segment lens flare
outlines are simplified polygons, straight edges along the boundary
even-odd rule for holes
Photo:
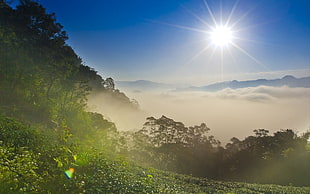
[[[74,169],[75,168],[70,168],[70,169],[65,171],[64,173],[67,178],[70,179],[73,177]]]

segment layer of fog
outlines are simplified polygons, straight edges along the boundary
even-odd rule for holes
[[[91,94],[88,98],[88,103],[87,103],[89,111],[101,113],[104,117],[106,119],[112,122],[114,122],[118,130],[124,131],[141,129],[147,117],[148,117],[148,113],[140,108],[138,108],[132,104],[125,100],[114,95],[110,93],[106,93],[102,92],[102,93]]]
[[[133,111],[133,109],[120,106],[116,106],[99,96],[95,98],[90,99],[90,103],[94,110],[108,116],[116,125],[120,130],[141,129],[146,117],[149,116],[159,117],[163,115],[167,116],[177,121],[181,121],[186,125],[196,125],[205,122],[211,130],[210,134],[214,136],[225,144],[233,137],[237,137],[241,139],[252,134],[254,129],[262,128],[270,130],[271,133],[281,129],[293,129],[300,133],[309,130],[310,124],[310,88],[273,87],[263,86],[258,87],[237,89],[227,89],[216,92],[164,92],[160,93],[144,92],[136,93],[129,91],[125,91],[126,95],[139,101],[141,111]]]

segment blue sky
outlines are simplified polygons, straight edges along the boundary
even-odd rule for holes
[[[231,17],[230,24],[240,21],[232,29],[238,39],[232,40],[241,50],[230,44],[222,50],[211,46],[203,52],[200,52],[210,44],[208,33],[210,29],[206,24],[214,25],[207,8],[203,0],[94,0],[90,1],[74,0],[38,0],[50,12],[55,12],[58,20],[65,28],[69,35],[69,43],[87,65],[93,67],[104,77],[112,77],[117,80],[131,80],[146,79],[160,82],[202,84],[217,81],[236,79],[253,79],[263,76],[277,77],[289,73],[301,76],[310,74],[310,13],[310,0],[241,0],[237,1],[231,0],[206,0],[207,4],[219,24],[221,16],[225,23],[235,5],[235,10]]]

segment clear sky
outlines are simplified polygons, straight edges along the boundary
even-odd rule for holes
[[[277,76],[289,73],[298,76],[310,75],[310,0],[185,0],[93,0],[89,1],[81,0],[38,0],[50,12],[55,12],[58,20],[65,28],[69,35],[69,43],[87,65],[93,67],[104,77],[112,77],[116,80],[133,80],[144,79],[161,82],[180,83],[188,83],[199,85],[211,82],[224,80],[256,78],[260,76]],[[214,46],[211,42],[210,33],[215,26],[212,15],[218,25],[228,22],[227,27],[234,33],[232,43],[222,48]]]

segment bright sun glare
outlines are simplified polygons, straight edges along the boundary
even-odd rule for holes
[[[192,31],[201,32],[209,36],[203,41],[207,40],[207,45],[191,58],[190,63],[200,56],[206,51],[213,48],[213,53],[212,51],[211,58],[216,50],[220,51],[221,55],[220,61],[221,69],[221,74],[223,77],[224,59],[224,52],[227,53],[226,50],[233,57],[231,53],[231,49],[235,49],[239,51],[251,59],[265,69],[269,70],[264,64],[253,56],[245,49],[240,46],[237,41],[241,40],[246,41],[253,41],[246,39],[242,38],[240,31],[248,28],[240,28],[240,27],[236,29],[237,24],[245,18],[250,12],[248,11],[239,17],[236,18],[236,21],[233,22],[234,14],[237,8],[239,0],[235,0],[234,4],[231,9],[231,11],[227,13],[229,17],[223,18],[222,7],[220,3],[220,18],[218,19],[216,18],[207,1],[208,0],[202,0],[209,14],[211,20],[210,22],[206,20],[190,10],[185,7],[183,8],[193,16],[204,24],[208,27],[204,29],[195,28],[186,26],[176,25],[165,23],[161,24],[167,24],[175,27]]]
[[[210,34],[210,38],[213,44],[220,47],[228,46],[231,42],[232,44],[233,34],[230,28],[225,26],[217,26],[217,27],[213,29],[213,30]]]

